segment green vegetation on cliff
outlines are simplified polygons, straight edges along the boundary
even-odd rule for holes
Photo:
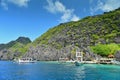
[[[31,40],[29,38],[25,37],[19,37],[19,38],[6,44],[1,44],[0,46],[0,50],[5,49],[9,49],[13,52],[18,52],[25,53],[27,51],[26,44],[32,43],[31,42]]]
[[[60,49],[67,46],[73,45],[78,47],[81,48],[88,46],[92,46],[93,52],[97,53],[101,55],[107,55],[112,53],[113,54],[114,54],[116,50],[111,51],[110,48],[110,46],[117,46],[116,43],[117,44],[120,43],[120,8],[113,11],[104,13],[103,15],[90,16],[80,20],[76,22],[63,23],[55,27],[50,29],[45,33],[34,41],[33,44],[36,45],[48,45],[53,47],[57,49]],[[103,50],[101,49],[103,46],[105,50]],[[109,43],[115,43],[116,44],[112,44]],[[97,50],[97,47],[101,47],[99,48]],[[97,52],[97,51],[101,51],[102,52]],[[93,46],[98,45],[95,47]],[[106,45],[101,45],[104,44]],[[107,45],[109,44],[110,44],[111,45]]]
[[[113,56],[116,52],[116,51],[120,50],[120,44],[110,43],[112,44],[97,44],[96,46],[92,46],[91,48],[93,52],[102,56],[108,56],[109,54],[113,54]]]
[[[11,54],[14,53],[13,57],[9,59],[11,59],[17,56],[18,57],[19,57],[18,54],[21,55],[25,53],[26,53],[26,55],[31,57],[31,56],[36,59],[36,58],[39,60],[55,60],[62,56],[67,57],[65,56],[69,57],[74,56],[75,50],[74,48],[78,48],[87,54],[87,53],[92,55],[91,51],[95,53],[103,56],[106,56],[110,54],[115,54],[116,52],[116,51],[120,50],[120,12],[120,8],[113,11],[102,14],[103,15],[89,16],[87,17],[75,22],[61,23],[61,24],[50,29],[48,31],[31,43],[31,41],[27,38],[25,38],[21,37],[14,41],[12,41],[7,44],[0,44],[1,58],[6,58],[4,59],[8,58],[2,54],[7,53],[9,54],[11,50]],[[3,50],[3,49],[7,49],[8,51]],[[91,48],[91,50],[90,50],[89,48]]]

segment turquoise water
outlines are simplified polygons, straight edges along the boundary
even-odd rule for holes
[[[81,66],[76,66],[73,64],[62,64],[54,62],[41,62],[25,64],[19,64],[14,62],[8,61],[0,61],[0,80],[120,80],[120,66],[118,65],[109,65],[93,64],[85,64]]]

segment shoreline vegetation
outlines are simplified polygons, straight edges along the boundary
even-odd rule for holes
[[[117,9],[106,13],[105,13],[101,15],[89,16],[82,19],[78,21],[74,21],[66,23],[62,23],[50,29],[45,33],[32,42],[29,38],[25,37],[20,37],[17,39],[6,44],[0,44],[0,60],[14,60],[15,58],[19,58],[30,57],[35,60],[42,61],[56,61],[60,59],[58,58],[67,58],[70,60],[75,60],[76,58],[76,51],[82,51],[83,53],[83,60],[86,61],[92,61],[96,59],[96,58],[111,57],[115,58],[115,60],[120,61],[120,8]]]
[[[115,55],[116,52],[120,50],[120,44],[111,43],[109,44],[98,44],[95,46],[91,46],[92,51],[97,54],[100,54],[102,56],[106,56],[106,57],[110,55],[110,54]]]

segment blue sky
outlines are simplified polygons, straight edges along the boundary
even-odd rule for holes
[[[63,23],[71,21],[76,21],[85,17],[88,16],[96,15],[101,14],[104,12],[106,12],[111,11],[120,7],[120,0],[0,0],[0,43],[6,43],[12,40],[14,40],[21,36],[29,37],[32,41],[47,31],[48,29],[53,27],[61,23]]]

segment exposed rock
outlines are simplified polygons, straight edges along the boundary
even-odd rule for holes
[[[4,44],[0,44],[0,59],[6,60],[6,59],[10,60],[14,58],[23,55],[24,58],[25,57],[32,57],[33,59],[40,60],[57,60],[61,57],[66,58],[64,57],[68,57],[70,59],[75,59],[75,52],[76,50],[85,52],[84,53],[84,60],[91,60],[100,57],[92,52],[88,46],[95,46],[95,45],[100,43],[103,44],[116,43],[120,43],[120,9],[115,10],[110,12],[108,12],[102,15],[99,15],[91,17],[87,17],[78,21],[74,22],[63,23],[55,27],[50,29],[45,33],[30,44],[31,47],[28,47],[27,45],[28,50],[29,51],[26,50],[26,45],[27,44],[31,42],[29,38],[23,37],[19,37],[17,40],[9,42],[10,43]],[[119,55],[119,50],[116,54],[116,58],[119,59],[118,57]],[[27,51],[26,53],[24,56],[22,52],[19,51]],[[25,50],[21,50],[24,48]]]
[[[1,51],[0,52],[0,60],[13,60],[13,54],[11,54],[11,52],[9,50],[5,49]]]
[[[115,43],[120,43],[120,36],[116,37],[114,39]]]
[[[117,61],[120,61],[120,51],[118,51],[115,53],[115,57]]]

